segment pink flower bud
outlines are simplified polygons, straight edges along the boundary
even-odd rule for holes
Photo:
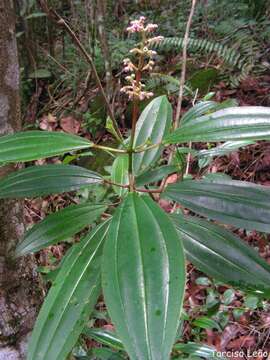
[[[164,40],[164,37],[162,36],[157,36],[152,38],[151,38],[147,40],[148,44],[159,43],[163,40]]]
[[[146,32],[151,32],[155,31],[158,27],[158,25],[157,24],[153,24],[151,23],[147,25],[145,29]]]
[[[131,21],[131,27],[130,25],[127,29],[127,31],[131,33],[140,32],[144,30],[143,24],[138,20],[133,20],[135,21]]]

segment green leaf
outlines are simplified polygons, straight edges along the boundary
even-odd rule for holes
[[[216,147],[210,148],[212,149],[207,149],[198,151],[196,155],[199,159],[199,167],[202,168],[207,166],[212,161],[214,157],[219,156],[223,156],[235,151],[241,148],[255,143],[254,141],[244,140],[240,141],[229,141],[222,144]]]
[[[78,166],[68,165],[45,165],[43,166],[34,166],[14,172],[0,180],[0,198],[17,198],[32,197],[72,191],[97,183],[101,183],[103,180],[101,176],[96,173]]]
[[[211,285],[211,282],[209,278],[207,277],[198,277],[195,281],[196,284],[198,285],[207,286]]]
[[[114,182],[119,184],[126,185],[129,183],[128,172],[128,167],[129,161],[127,153],[116,157],[114,161],[112,166],[111,179]],[[114,186],[114,189],[117,194],[122,197],[127,191],[127,189],[116,186]]]
[[[90,338],[106,346],[109,346],[115,349],[120,350],[125,350],[120,340],[114,332],[104,330],[100,328],[90,328],[92,329],[86,328],[88,329],[84,329],[83,333]],[[193,355],[201,356],[207,359],[218,359],[216,355],[217,351],[215,348],[202,344],[200,344],[189,342],[190,343],[182,344],[178,343],[174,345],[173,350],[176,351],[180,351],[186,354]]]
[[[227,289],[222,296],[222,300],[223,304],[228,305],[232,303],[235,298],[235,291],[232,289]]]
[[[31,228],[26,234],[22,242],[20,242],[16,249],[16,255],[24,255],[28,253],[34,252],[48,246],[59,242],[71,237],[86,226],[94,222],[105,210],[107,206],[87,203],[86,204],[72,205],[48,216],[42,221]]]
[[[25,20],[30,20],[28,19],[36,18],[45,17],[46,15],[45,13],[41,12],[34,12],[36,13],[32,13],[25,17]]]
[[[65,360],[68,354],[76,342],[89,316],[95,305],[101,290],[100,281],[101,271],[100,267],[103,244],[108,227],[108,221],[97,227],[86,236],[79,244],[75,245],[65,258],[56,279],[51,288],[43,304],[33,331],[28,354],[27,360]]]
[[[208,359],[219,359],[221,360],[225,358],[218,356],[217,355],[217,351],[215,348],[208,346],[204,344],[199,344],[190,342],[186,344],[181,344],[179,343],[174,346],[174,350],[183,352],[190,355],[194,355],[202,357]]]
[[[168,101],[166,96],[159,96],[150,102],[146,107],[140,116],[136,125],[136,129],[134,143],[135,146],[138,147],[147,143],[148,142],[155,144],[161,142],[163,138],[168,132],[172,122],[172,107]],[[136,153],[133,158],[133,169],[135,174],[137,175],[148,168],[153,165],[160,155],[163,147],[162,146],[155,148],[151,149],[144,152]]]
[[[203,176],[203,180],[206,181],[214,182],[223,181],[229,181],[233,179],[227,174],[219,172],[216,173],[207,173],[207,174]]]
[[[192,141],[193,142],[214,142],[238,140],[267,140],[270,136],[270,108],[257,106],[246,106],[242,107],[233,107],[222,110],[191,120],[185,125],[184,125],[165,137],[164,142],[166,144],[172,144]]]
[[[119,353],[115,353],[115,352],[107,348],[93,348],[92,351],[95,360],[123,360],[127,358],[121,356]],[[93,360],[93,357],[87,357],[87,359],[82,359],[85,360]]]
[[[137,186],[141,186],[162,180],[165,177],[171,174],[172,173],[177,172],[178,168],[177,166],[171,165],[166,165],[155,168],[156,169],[151,169],[143,173],[136,178],[136,182]]]
[[[108,310],[119,336],[132,360],[151,360],[158,359],[167,360],[175,339],[182,305],[185,283],[185,262],[181,242],[178,242],[176,230],[168,217],[150,197],[146,196],[141,197],[135,193],[129,193],[114,215],[110,226],[104,249],[102,264],[103,270],[103,289]]]
[[[197,154],[198,157],[201,158],[209,157],[222,156],[234,151],[235,151],[242,147],[250,145],[256,143],[253,141],[244,140],[240,141],[230,141],[226,142],[221,145],[212,148],[207,150],[200,150]]]
[[[200,317],[192,322],[193,325],[204,329],[216,329],[220,331],[221,331],[221,329],[218,323],[215,321],[207,317]]]
[[[185,125],[191,121],[192,120],[196,121],[196,119],[206,114],[229,107],[232,107],[237,105],[236,101],[233,99],[229,99],[220,103],[213,101],[203,101],[199,102],[190,109],[182,116],[181,121],[181,125]]]
[[[247,308],[254,310],[258,307],[259,299],[257,296],[252,295],[248,295],[245,299],[244,304]]]
[[[170,185],[166,189],[163,196],[178,202],[182,205],[198,213],[211,219],[218,220],[225,224],[230,224],[240,228],[244,228],[250,230],[257,230],[263,232],[270,232],[270,191],[268,187],[262,186],[240,181],[219,179],[217,180],[208,181],[202,180],[198,181],[194,180],[187,180]]]
[[[63,154],[67,152],[88,148],[92,146],[91,142],[81,137],[61,132],[35,131],[26,131],[0,137],[0,163],[5,162],[6,163],[11,162],[30,161],[54,156]]]
[[[50,78],[52,75],[52,74],[49,70],[45,69],[38,69],[36,70],[30,74],[29,73],[29,78],[36,79]]]
[[[112,119],[109,117],[107,117],[106,122],[106,127],[107,131],[111,133],[121,144],[122,142],[122,138],[121,140],[114,126]]]
[[[219,226],[202,219],[194,217],[184,217],[178,213],[171,216],[182,238],[187,259],[201,271],[210,276],[225,283],[241,289],[260,292],[267,296],[270,296],[270,265],[265,262],[254,250],[239,238],[227,230]]]
[[[88,328],[84,329],[83,334],[100,343],[104,345],[109,346],[115,349],[120,350],[124,350],[124,347],[122,343],[115,333],[111,331],[104,330],[101,328]]]
[[[185,125],[186,124],[190,121],[199,117],[207,113],[208,112],[215,110],[218,104],[214,101],[201,101],[203,102],[199,102],[191,108],[182,116],[181,121],[181,125]]]

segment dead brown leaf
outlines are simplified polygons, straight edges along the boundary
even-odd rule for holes
[[[61,118],[60,123],[61,128],[66,132],[73,134],[77,134],[79,132],[80,128],[80,122],[73,117],[71,116],[66,116],[68,117]]]

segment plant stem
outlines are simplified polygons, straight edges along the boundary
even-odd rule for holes
[[[161,188],[150,190],[152,189],[137,188],[134,189],[138,192],[149,193],[149,194],[156,193],[161,193],[163,190]]]
[[[108,111],[108,113],[113,123],[116,132],[119,138],[123,141],[123,138],[115,118],[108,99],[103,88],[93,60],[90,54],[86,50],[78,38],[75,33],[63,18],[53,9],[49,8],[46,0],[39,0],[40,5],[43,10],[48,16],[51,19],[58,25],[64,28],[70,36],[75,44],[81,52],[87,62],[90,66],[95,78],[98,87],[100,91]]]
[[[93,148],[102,150],[112,152],[121,154],[125,154],[129,152],[126,150],[114,148],[109,147],[96,144],[93,144],[92,147]]]
[[[189,152],[187,156],[187,160],[186,165],[185,175],[188,175],[189,171],[189,169],[191,158],[191,152]],[[198,88],[195,93],[195,94],[194,98],[192,102],[192,106],[196,105],[195,104],[198,93]],[[192,149],[192,143],[190,140],[189,145],[189,149]]]
[[[110,152],[122,154],[137,153],[144,152],[151,149],[158,147],[162,144],[160,141],[159,143],[148,145],[150,146],[145,147],[141,147],[130,149],[121,149],[109,147],[93,143],[91,147],[100,150],[108,151]]]
[[[190,12],[186,27],[183,43],[182,64],[182,68],[180,82],[178,99],[177,103],[176,116],[175,115],[174,129],[176,129],[179,127],[181,111],[183,98],[184,89],[186,73],[187,55],[187,48],[189,39],[189,35],[191,24],[195,9],[196,4],[196,0],[192,0],[192,3]]]
[[[115,186],[123,188],[127,188],[128,190],[129,186],[130,185],[127,185],[116,183],[107,179],[104,179],[104,184],[112,185]]]
[[[131,192],[134,191],[134,186],[133,163],[134,141],[135,137],[136,125],[139,113],[138,99],[134,99],[133,104],[132,119],[132,123],[130,140],[128,152],[129,152],[128,172],[129,182],[129,189]],[[143,55],[140,55],[140,56],[136,73],[136,83],[138,87],[141,79],[141,70],[143,66],[143,62],[144,60]]]
[[[185,81],[186,73],[187,53],[187,49],[191,24],[195,9],[196,4],[196,0],[192,0],[192,4],[191,7],[190,12],[186,26],[183,44],[182,61],[182,67],[180,81],[179,91],[177,105],[175,120],[173,125],[173,129],[176,130],[179,126],[180,122],[180,118],[182,105],[184,90]],[[175,145],[169,155],[168,165],[169,164],[171,164],[176,148],[176,146]],[[163,192],[166,185],[167,178],[162,181],[161,187]]]
[[[146,193],[152,194],[153,193],[160,193],[163,191],[159,188],[157,189],[153,189],[137,188],[134,185],[133,187],[133,191],[141,192]],[[123,188],[128,189],[130,189],[130,184],[126,185],[113,182],[109,180],[105,179],[104,182],[104,184],[106,184]]]
[[[136,153],[144,152],[151,149],[158,147],[162,145],[162,142],[160,142],[158,143],[152,144],[146,147],[142,147],[140,146],[134,149],[133,152]]]

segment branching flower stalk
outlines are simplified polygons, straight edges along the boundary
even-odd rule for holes
[[[125,78],[128,83],[128,85],[122,87],[120,92],[127,94],[130,100],[133,101],[132,123],[129,147],[128,146],[129,162],[128,170],[129,178],[129,190],[134,192],[135,188],[133,170],[133,162],[134,144],[136,125],[139,113],[139,101],[150,98],[155,94],[144,90],[145,85],[141,80],[143,72],[149,72],[153,69],[154,63],[154,59],[156,52],[148,48],[154,42],[158,42],[162,40],[163,36],[149,37],[149,35],[157,29],[158,25],[150,23],[149,24],[145,24],[146,17],[142,16],[137,20],[133,20],[127,30],[128,34],[137,33],[141,36],[141,40],[138,47],[131,49],[130,53],[137,59],[133,62],[130,58],[123,59],[124,67],[124,72],[131,73]]]

